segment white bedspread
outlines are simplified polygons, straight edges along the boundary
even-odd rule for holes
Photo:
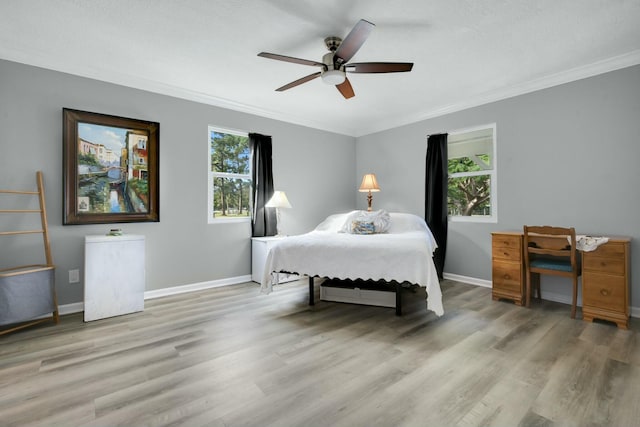
[[[313,231],[302,235],[288,237],[277,243],[268,253],[260,290],[268,295],[272,290],[273,272],[283,271],[311,276],[345,279],[366,279],[405,282],[405,281],[425,287],[427,292],[427,307],[440,317],[444,313],[440,286],[432,256],[437,244],[426,224],[421,218],[411,214],[391,213],[391,226],[388,233],[361,235],[339,232],[350,213],[331,215]]]

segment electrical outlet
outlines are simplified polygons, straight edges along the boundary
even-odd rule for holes
[[[73,269],[75,270],[69,270],[68,275],[69,273],[69,283],[79,283],[80,279],[79,270],[77,269]]]

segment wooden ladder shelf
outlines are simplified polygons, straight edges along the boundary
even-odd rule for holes
[[[56,325],[59,321],[59,317],[55,285],[55,267],[52,257],[48,230],[44,188],[42,172],[38,171],[36,175],[37,191],[0,190],[0,195],[12,195],[18,198],[22,196],[37,196],[39,201],[39,209],[0,209],[0,215],[17,215],[40,214],[41,225],[40,229],[14,230],[0,231],[0,237],[30,234],[42,234],[46,264],[32,264],[0,269],[0,329],[0,335],[52,320]]]

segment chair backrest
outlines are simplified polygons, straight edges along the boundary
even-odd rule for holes
[[[524,225],[524,232],[525,266],[530,271],[564,275],[579,274],[579,269],[576,251],[576,236],[574,228],[557,227],[547,226],[528,226]]]

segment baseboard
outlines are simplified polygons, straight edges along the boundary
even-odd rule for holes
[[[489,280],[480,279],[448,273],[444,272],[443,275],[444,279],[456,281],[473,285],[490,288],[492,287],[492,282]],[[547,291],[542,291],[541,294],[542,299],[571,305],[571,296]],[[630,306],[630,317],[640,318],[640,307],[636,307]],[[581,301],[578,301],[578,306],[581,306]]]
[[[69,304],[61,305],[58,307],[59,313],[60,315],[64,315],[76,313],[85,311],[84,310],[84,306],[83,302],[76,302],[78,303],[73,303]]]
[[[445,272],[443,274],[443,278],[449,280],[457,281],[465,283],[488,288],[492,288],[492,281],[488,280],[479,279],[471,277],[459,275]]]
[[[231,278],[202,282],[186,285],[177,286],[155,290],[147,291],[144,294],[144,299],[148,300],[168,296],[203,290],[213,288],[232,285],[249,282],[251,281],[251,275],[244,275]],[[72,314],[85,311],[83,302],[76,302],[78,303],[65,304],[58,307],[60,315]]]
[[[158,298],[168,296],[214,288],[249,282],[251,281],[251,275],[246,275],[244,276],[240,276],[229,278],[203,282],[160,289],[148,291],[145,292],[144,296],[145,300]]]

